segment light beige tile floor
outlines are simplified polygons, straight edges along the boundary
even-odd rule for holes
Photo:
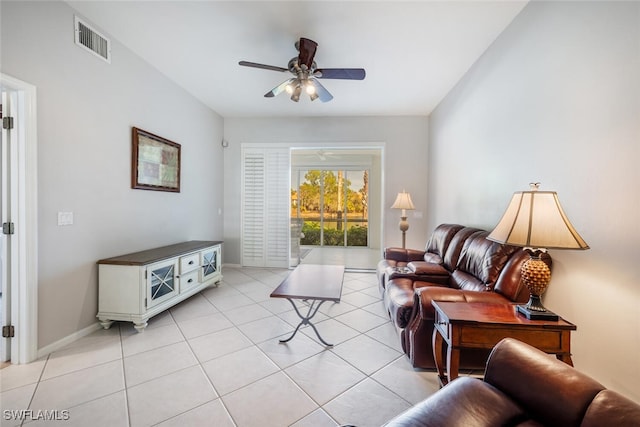
[[[152,319],[144,333],[137,333],[130,323],[117,322],[108,330],[100,330],[28,365],[11,365],[0,370],[0,406],[3,426],[29,425],[96,426],[204,426],[317,427],[353,424],[360,427],[379,426],[397,414],[436,391],[439,385],[435,373],[413,369],[400,349],[398,337],[382,307],[374,273],[345,273],[342,302],[338,304],[325,303],[314,320],[323,338],[336,346],[328,348],[320,344],[311,328],[303,326],[292,341],[281,345],[277,339],[290,335],[299,320],[288,301],[269,298],[269,293],[289,274],[288,269],[223,268],[224,281],[217,287],[211,287]],[[17,421],[10,419],[12,410],[23,410],[22,415],[37,417],[40,410],[57,411],[60,421]]]

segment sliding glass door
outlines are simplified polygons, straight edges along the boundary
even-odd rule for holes
[[[301,244],[315,246],[353,246],[368,247],[368,182],[369,170],[328,169],[306,169],[295,172],[292,181],[294,185],[291,191],[291,214],[292,224],[297,224],[301,229]]]

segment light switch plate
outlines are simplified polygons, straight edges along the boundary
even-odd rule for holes
[[[58,212],[58,225],[60,226],[69,225],[73,225],[73,212]]]

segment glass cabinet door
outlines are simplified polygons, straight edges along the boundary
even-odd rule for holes
[[[177,269],[178,264],[176,260],[156,264],[148,267],[147,272],[147,309],[175,296],[178,292]]]
[[[204,282],[220,274],[220,245],[201,252],[201,281]]]

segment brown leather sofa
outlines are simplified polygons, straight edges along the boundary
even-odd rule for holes
[[[402,347],[414,367],[435,368],[431,342],[435,317],[432,301],[511,303],[516,302],[525,303],[529,297],[528,291],[521,281],[521,266],[530,256],[520,248],[487,240],[488,232],[480,229],[454,224],[442,224],[435,229],[423,251],[412,249],[386,248],[384,258],[378,265],[377,272],[384,305],[393,323],[399,331]],[[465,350],[461,355],[460,364],[462,368],[483,369],[489,350]],[[551,267],[551,258],[545,253],[543,258]]]
[[[431,427],[454,426],[491,427],[498,426],[520,426],[597,427],[604,426],[627,427],[640,425],[640,405],[605,387],[574,368],[528,345],[507,337],[496,345],[489,356],[483,380],[470,377],[459,377],[428,398],[388,422],[386,427]]]

